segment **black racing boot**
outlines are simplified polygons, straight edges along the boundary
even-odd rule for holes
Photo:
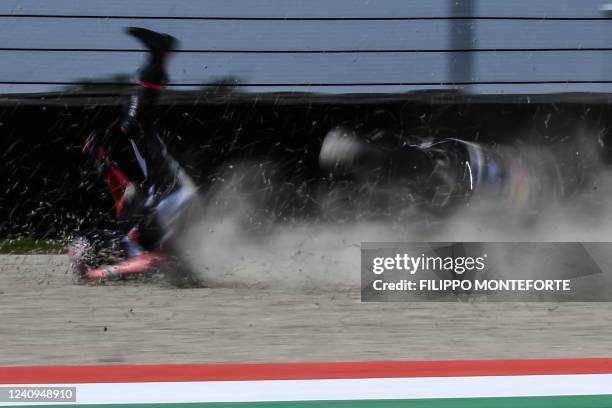
[[[140,81],[148,84],[161,85],[167,81],[166,68],[166,61],[168,54],[174,50],[178,44],[178,40],[173,36],[138,27],[129,27],[125,29],[126,33],[139,40],[150,52],[150,57],[140,73]]]

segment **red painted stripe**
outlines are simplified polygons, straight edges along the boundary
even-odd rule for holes
[[[466,361],[394,362],[307,363],[285,364],[154,365],[61,366],[21,367],[0,367],[0,384],[18,384],[144,382],[232,381],[263,380],[349,379],[368,378],[381,378],[467,376],[553,375],[566,374],[612,374],[612,359],[568,359],[560,360]]]

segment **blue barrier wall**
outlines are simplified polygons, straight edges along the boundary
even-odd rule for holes
[[[172,62],[172,83],[181,88],[190,89],[232,78],[238,80],[245,91],[394,92],[427,89],[461,88],[476,93],[514,93],[582,91],[612,91],[612,21],[601,10],[606,0],[515,0],[312,0],[305,2],[285,0],[260,0],[256,1],[162,0],[89,0],[85,2],[73,0],[8,0],[0,3],[0,92],[60,91],[73,82],[84,82],[94,79],[110,82],[129,77],[143,58],[138,44],[121,33],[122,26],[136,25],[173,33],[182,40],[181,49]]]

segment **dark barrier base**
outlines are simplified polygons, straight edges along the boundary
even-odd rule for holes
[[[342,124],[362,129],[389,128],[408,134],[440,138],[451,137],[484,142],[507,143],[517,141],[550,145],[571,144],[589,128],[595,134],[608,128],[610,113],[607,95],[510,96],[506,97],[474,96],[457,94],[361,95],[357,96],[269,95],[216,95],[189,93],[168,93],[159,109],[159,124],[169,148],[205,191],[218,180],[217,176],[228,171],[229,163],[248,162],[247,166],[266,167],[272,183],[288,193],[287,199],[258,203],[282,219],[317,215],[320,210],[312,197],[329,185],[318,166],[318,154],[322,139],[332,127]],[[82,142],[92,128],[110,129],[109,136],[113,156],[136,178],[138,173],[125,138],[112,130],[126,98],[101,94],[95,95],[50,96],[14,96],[0,100],[0,150],[2,154],[0,168],[0,236],[15,235],[57,236],[67,231],[113,226],[110,200],[103,185],[81,156]]]

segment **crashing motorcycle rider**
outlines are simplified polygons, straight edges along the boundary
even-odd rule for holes
[[[122,119],[120,127],[121,135],[129,140],[144,180],[140,183],[130,181],[116,163],[110,158],[98,132],[93,132],[86,141],[83,151],[95,164],[97,172],[104,177],[115,204],[115,211],[119,220],[126,221],[133,227],[126,235],[111,231],[105,232],[101,238],[106,241],[106,245],[119,245],[128,259],[139,256],[148,251],[166,253],[182,227],[183,219],[196,194],[194,184],[177,162],[168,152],[166,146],[160,138],[155,122],[154,111],[161,89],[167,81],[166,67],[169,55],[178,43],[174,37],[142,28],[131,27],[126,29],[127,33],[141,42],[149,52],[147,59],[139,74],[139,89],[131,98],[127,111]]]

